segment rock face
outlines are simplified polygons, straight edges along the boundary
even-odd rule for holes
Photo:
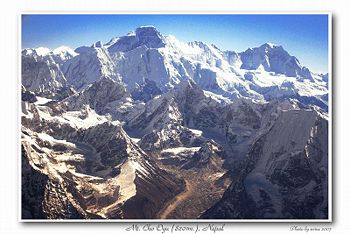
[[[207,141],[200,146],[199,150],[194,153],[191,158],[185,160],[185,162],[182,166],[182,168],[186,169],[195,168],[199,168],[204,167],[209,168],[214,170],[217,169],[221,168],[221,159],[227,158],[226,157],[226,156],[223,149],[214,141]]]
[[[44,219],[45,217],[44,210],[42,204],[43,199],[44,201],[45,185],[47,184],[48,178],[46,175],[40,173],[33,169],[28,160],[28,156],[26,152],[22,146],[22,166],[21,170],[22,190],[21,198],[22,202],[22,219]]]
[[[113,38],[106,46],[108,47],[109,52],[113,53],[120,52],[125,52],[130,51],[136,48],[141,46],[145,46],[148,48],[160,48],[165,46],[164,37],[157,31],[155,27],[151,26],[143,26],[138,28],[137,28],[134,33],[130,33],[129,35],[122,37],[117,38]]]
[[[67,106],[68,110],[81,110],[84,106],[89,105],[93,109],[100,113],[103,113],[108,104],[121,100],[126,103],[126,100],[129,96],[126,91],[125,87],[120,83],[118,83],[111,79],[106,77],[95,82],[85,89],[80,92],[73,95],[63,101],[63,103]]]
[[[45,181],[49,180],[50,184],[45,187],[33,187],[33,181],[22,183],[24,197],[28,197],[32,190],[44,197],[48,207],[37,207],[38,210],[32,211],[34,205],[29,204],[28,213],[26,217],[30,217],[29,212],[36,218],[72,218],[76,217],[91,218],[152,218],[164,204],[183,188],[183,182],[162,170],[136,145],[130,139],[117,123],[110,122],[106,119],[99,119],[98,115],[91,113],[84,114],[66,113],[64,117],[51,115],[52,110],[46,106],[38,110],[33,104],[29,104],[26,114],[22,117],[23,131],[22,143],[24,155],[29,155],[33,169],[26,174],[31,180],[38,181]],[[82,121],[82,125],[77,125],[79,118],[90,118],[90,127]],[[48,206],[54,206],[54,213]],[[51,210],[46,212],[45,208]]]
[[[128,122],[126,126],[127,131],[132,133],[137,132],[142,135],[139,145],[146,151],[155,150],[160,150],[170,146],[177,147],[198,147],[207,139],[212,139],[221,144],[228,151],[235,154],[244,156],[253,140],[260,131],[268,126],[275,117],[281,105],[272,102],[269,104],[257,104],[248,99],[240,99],[228,104],[224,104],[208,95],[197,85],[192,81],[183,81],[172,90],[146,103],[144,111]],[[293,108],[287,104],[286,109]]]
[[[59,66],[51,55],[41,56],[34,50],[27,49],[22,52],[22,84],[26,89],[27,91],[31,91],[36,93],[42,95],[50,97],[54,96],[55,92],[68,84]]]
[[[131,93],[134,100],[140,100],[146,102],[152,99],[156,96],[162,94],[162,92],[157,86],[154,81],[151,81],[146,79],[144,84],[138,87]]]
[[[302,65],[282,47],[267,43],[261,46],[239,53],[232,51],[222,51],[217,47],[199,41],[184,43],[171,36],[164,36],[152,26],[143,26],[125,36],[114,38],[105,44],[97,42],[90,46],[81,46],[74,51],[66,47],[61,47],[52,51],[44,48],[22,50],[22,215],[23,219],[142,219],[161,217],[227,219],[326,219],[328,215],[328,74],[315,74]]]
[[[252,148],[243,162],[232,171],[236,179],[225,193],[220,201],[214,206],[203,214],[201,218],[220,218],[253,219],[273,218],[278,219],[282,218],[303,219],[328,219],[328,145],[319,143],[325,142],[328,135],[328,125],[326,120],[313,111],[299,110],[289,110],[281,113],[273,126],[253,144]]]
[[[27,91],[25,87],[22,84],[21,89],[21,99],[22,101],[32,103],[37,101],[37,99],[34,93],[30,91]]]
[[[76,49],[75,51],[78,55],[66,61],[62,66],[62,70],[69,83],[78,90],[81,90],[86,87],[90,84],[98,80],[102,77],[108,77],[115,80],[119,79],[116,73],[114,63],[111,59],[109,54],[107,50],[103,47],[95,47],[94,45],[90,47],[83,46]]]
[[[78,55],[76,52],[75,52],[70,48],[66,46],[61,46],[52,51],[52,53],[54,56],[55,62],[61,66],[68,60],[69,60]]]
[[[278,74],[283,74],[287,76],[294,77],[300,77],[306,79],[313,80],[312,75],[310,71],[305,67],[301,67],[300,63],[296,57],[292,56],[286,51],[284,50],[282,46],[278,46],[271,44],[267,43],[262,46],[247,50],[241,53],[240,55],[242,62],[241,68],[251,70],[255,70],[261,67],[266,71],[274,72]]]

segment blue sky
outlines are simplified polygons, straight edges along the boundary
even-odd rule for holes
[[[63,45],[68,46],[74,49],[82,45],[90,45],[97,41],[107,42],[113,37],[122,36],[142,25],[153,25],[164,35],[170,34],[183,41],[192,41],[197,40],[214,44],[223,50],[233,50],[237,52],[243,51],[250,47],[255,47],[267,42],[281,45],[291,54],[297,57],[301,63],[316,72],[328,72],[328,15],[323,15],[22,15],[22,48],[34,48],[42,46],[53,49]]]

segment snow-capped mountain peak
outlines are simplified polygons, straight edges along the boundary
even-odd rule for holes
[[[99,41],[95,42],[92,46],[93,47],[101,48],[103,46],[101,41]]]
[[[42,56],[48,55],[51,51],[49,48],[43,47],[39,47],[35,49],[35,50],[37,54],[37,55]]]
[[[74,50],[67,46],[61,46],[57,48],[52,51],[54,53],[52,54],[59,55],[70,55],[68,56],[73,57],[77,55],[78,55]]]
[[[299,77],[307,79],[311,78],[310,72],[304,68],[296,57],[291,55],[281,46],[270,43],[265,43],[259,47],[251,48],[239,54],[240,55],[242,62],[241,68],[249,70],[255,70],[261,68],[268,72],[273,72],[277,74],[283,74],[290,77]]]
[[[80,90],[86,87],[90,84],[104,77],[108,77],[117,80],[119,79],[118,75],[115,70],[116,70],[115,65],[110,56],[106,48],[100,43],[96,43],[91,46],[85,46],[79,47],[74,51],[79,54],[66,62],[62,67],[62,69],[68,81],[78,90]],[[99,47],[99,45],[103,47]]]
[[[269,43],[265,43],[257,47],[250,48],[243,52],[225,51],[210,43],[206,43],[201,41],[183,42],[170,35],[163,36],[154,26],[142,26],[137,28],[131,33],[124,36],[112,38],[109,42],[103,45],[100,41],[88,46],[79,47],[74,51],[66,47],[60,47],[49,54],[61,68],[63,73],[69,84],[79,91],[103,77],[109,77],[123,82],[128,90],[136,100],[146,101],[155,96],[168,91],[184,80],[192,80],[203,90],[232,100],[241,97],[245,97],[265,101],[274,98],[284,98],[292,96],[299,99],[303,96],[308,96],[305,100],[322,98],[321,102],[317,101],[324,108],[326,104],[327,80],[325,76],[314,74],[307,68],[302,65],[296,57],[291,55],[280,45]],[[23,55],[29,54],[38,55],[47,53],[48,49],[32,50],[23,50]],[[282,84],[291,82],[295,85],[286,87]],[[308,81],[315,84],[310,86]]]
[[[58,47],[52,51],[54,55],[55,54],[68,53],[74,55],[74,56],[77,55],[74,51],[74,50],[67,46],[62,46]]]
[[[53,50],[50,54],[52,54],[57,63],[61,65],[66,61],[78,55],[74,50],[67,46],[61,46]]]
[[[160,34],[154,26],[141,26],[136,29],[134,33],[129,33],[128,35],[117,38],[114,38],[109,42],[105,45],[108,49],[110,53],[123,52],[129,51],[143,45],[147,47],[148,48],[160,48],[165,46],[164,36]]]
[[[35,49],[27,48],[25,49],[23,49],[21,53],[23,57],[24,56],[38,56],[36,51]]]
[[[272,48],[275,47],[277,47],[279,45],[269,42],[268,42],[263,45],[266,45]]]

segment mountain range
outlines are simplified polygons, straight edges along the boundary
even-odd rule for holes
[[[328,219],[328,105],[329,85],[328,74],[320,74],[312,72],[281,46],[268,43],[240,52],[220,50],[217,46],[198,41],[185,43],[172,36],[162,35],[154,26],[143,26],[124,36],[112,38],[108,43],[97,42],[90,46],[82,46],[73,50],[64,45],[52,51],[44,47],[22,49],[22,219],[197,219]]]

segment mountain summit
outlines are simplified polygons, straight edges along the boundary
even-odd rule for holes
[[[130,93],[136,98],[148,98],[155,94],[167,92],[183,80],[192,80],[205,90],[232,100],[242,97],[263,101],[273,98],[283,99],[287,98],[296,99],[304,105],[313,105],[327,111],[327,81],[324,75],[312,73],[309,69],[301,65],[298,59],[290,54],[281,46],[268,43],[239,53],[232,51],[222,51],[217,46],[198,41],[185,43],[178,40],[173,36],[163,36],[154,26],[141,26],[125,36],[115,37],[105,44],[98,42],[89,47],[84,46],[77,48],[74,52],[66,47],[42,54],[43,48],[38,52],[29,54],[30,50],[26,50],[26,56],[52,56],[68,82],[60,84],[55,83],[55,86],[72,86],[77,90],[81,90],[102,77],[108,77],[114,80],[123,82]],[[37,91],[29,86],[24,86],[30,91]],[[34,73],[29,70],[24,73]]]
[[[121,37],[117,38],[113,38],[110,42],[105,45],[110,53],[120,52],[124,52],[132,50],[140,46],[145,46],[148,48],[159,48],[164,47],[165,44],[163,36],[159,33],[155,27],[151,26],[144,26],[137,28],[134,33],[130,33],[126,36]]]
[[[283,74],[290,77],[299,77],[312,80],[312,75],[310,71],[305,67],[301,66],[299,60],[295,57],[290,55],[282,46],[278,46],[270,43],[266,43],[258,47],[244,51],[240,55],[242,62],[241,68],[250,70],[254,70],[262,68],[266,71],[270,72],[274,72],[277,74]]]

